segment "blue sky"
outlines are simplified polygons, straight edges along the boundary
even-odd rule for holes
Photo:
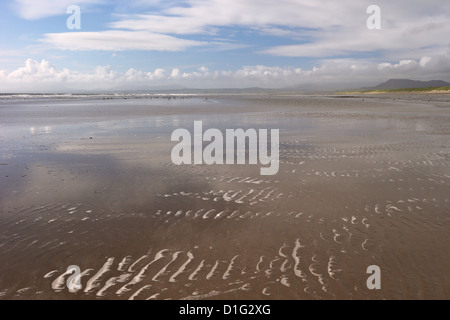
[[[365,12],[372,1],[258,0],[133,0],[129,1],[83,0],[13,0],[0,2],[0,91],[66,91],[83,89],[146,88],[177,85],[199,88],[238,87],[349,87],[374,84],[391,78],[440,79],[450,81],[450,2],[445,0],[415,1],[380,1],[376,3],[381,10],[381,29],[372,30],[367,28],[366,21],[371,14]],[[71,5],[78,5],[81,11],[81,29],[69,31],[65,22],[70,16],[66,9]]]

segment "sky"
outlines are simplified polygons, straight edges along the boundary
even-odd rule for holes
[[[450,0],[379,0],[373,1],[357,0],[323,1],[311,0],[123,0],[1,0],[0,7],[0,92],[68,92],[80,90],[139,90],[156,88],[243,88],[247,87],[317,89],[340,89],[374,85],[392,78],[406,78],[418,80],[450,80]],[[377,5],[380,10],[379,20],[375,20],[374,11],[366,11],[370,5]],[[368,28],[368,21],[380,21],[380,29]],[[79,16],[71,9],[74,5],[79,8]],[[74,28],[79,20],[79,28]]]

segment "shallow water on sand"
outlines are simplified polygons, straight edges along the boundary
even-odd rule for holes
[[[1,100],[0,108],[0,299],[394,299],[449,299],[450,231],[450,103],[443,101],[438,106],[422,101],[397,101],[378,99],[311,97],[240,97],[211,96],[170,99],[47,99]],[[204,128],[253,128],[280,129],[280,170],[275,176],[260,176],[260,165],[174,165],[171,161],[171,132],[177,128],[186,128],[192,132],[194,120],[202,120]],[[366,283],[369,265],[378,265],[381,271],[381,290],[368,290]],[[72,273],[68,266],[80,267],[80,289],[70,293],[65,283]]]

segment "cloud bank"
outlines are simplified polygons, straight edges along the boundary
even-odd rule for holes
[[[382,63],[355,61],[344,59],[331,59],[323,62],[320,66],[309,69],[257,65],[253,66],[244,66],[237,70],[210,70],[205,66],[192,71],[184,71],[177,68],[169,69],[157,68],[151,71],[136,70],[132,68],[124,72],[115,71],[109,66],[99,66],[90,72],[82,72],[66,69],[56,69],[47,60],[37,61],[29,58],[23,66],[9,73],[4,70],[0,70],[0,87],[2,92],[47,91],[100,90],[116,89],[114,90],[150,89],[154,87],[180,85],[191,88],[239,88],[255,86],[270,88],[299,87],[323,89],[334,88],[340,89],[347,88],[357,88],[364,85],[371,85],[392,78],[437,79],[450,80],[450,53],[432,57],[424,57],[418,60],[401,60],[395,63],[387,62]]]

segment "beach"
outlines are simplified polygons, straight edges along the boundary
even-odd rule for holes
[[[450,237],[450,96],[445,94],[325,95],[238,94],[172,95],[105,94],[101,95],[0,95],[0,299],[450,299]],[[171,160],[171,133],[178,128],[192,129],[195,121],[202,121],[204,128],[231,129],[279,129],[279,171],[274,175],[260,175],[260,164],[174,164]],[[381,289],[369,289],[367,267],[377,265],[381,271]],[[69,266],[78,266],[80,273],[75,281],[80,287],[70,291],[66,283],[74,269]]]

